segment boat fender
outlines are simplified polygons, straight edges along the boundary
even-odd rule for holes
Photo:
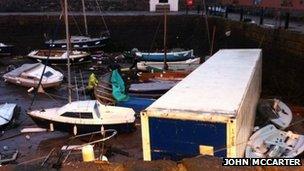
[[[100,160],[103,161],[108,162],[108,158],[106,156],[102,155],[101,157],[100,155]]]
[[[54,127],[53,123],[50,123],[50,131],[53,132],[54,131]]]
[[[17,79],[16,83],[19,84],[21,83],[19,79]]]
[[[85,59],[83,58],[82,58],[78,61],[81,62]]]
[[[74,125],[73,130],[74,135],[77,135],[77,127],[78,126]]]
[[[101,127],[101,132],[102,136],[106,137],[105,136],[105,132],[103,124]]]

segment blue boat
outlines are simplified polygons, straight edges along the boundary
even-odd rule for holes
[[[194,50],[190,50],[188,51],[172,52],[168,52],[167,55],[167,60],[165,61],[170,62],[179,61],[183,61],[194,58],[193,51]],[[137,58],[141,61],[148,61],[159,62],[163,62],[165,57],[163,52],[151,53],[136,52],[135,54]]]

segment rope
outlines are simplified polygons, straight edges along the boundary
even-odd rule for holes
[[[102,14],[102,10],[103,10],[98,1],[99,0],[95,0],[97,5],[97,7],[101,15],[102,20],[101,21],[104,25],[106,29],[106,30],[109,34],[110,36],[110,32],[106,23],[103,15]]]
[[[80,35],[83,35],[77,22],[74,16],[73,15],[69,15],[72,17],[73,21],[75,24],[78,31]],[[69,10],[72,11],[70,6],[68,6]]]
[[[161,23],[161,20],[160,20],[156,30],[153,37],[149,51],[148,55],[149,57],[151,52],[156,39],[157,34],[158,34]],[[145,62],[147,62],[146,60]]]
[[[50,45],[48,48],[48,55],[44,65],[44,67],[41,75],[39,81],[36,91],[34,92],[34,96],[31,102],[31,103],[29,108],[30,110],[33,105],[35,100],[38,93],[38,90],[40,86],[42,87],[41,85],[44,73],[45,73],[46,68],[48,64],[48,63],[51,53],[52,50]],[[60,20],[60,19],[62,15],[61,14],[58,21],[57,19],[57,23],[55,29],[55,30],[52,36],[51,43],[52,44],[54,43],[54,39],[57,34],[59,26]]]
[[[204,19],[205,17],[206,31],[206,32],[208,40],[208,43],[210,51],[211,51],[211,43],[209,29],[208,16],[207,9],[206,5],[205,0],[202,0],[202,4],[204,9],[205,15]],[[202,14],[204,14],[203,12]]]

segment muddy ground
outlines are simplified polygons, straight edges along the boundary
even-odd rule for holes
[[[30,93],[27,92],[28,88],[17,86],[9,83],[5,83],[3,79],[0,80],[0,92],[1,96],[0,100],[0,104],[6,102],[17,103],[18,106],[22,108],[19,116],[15,123],[10,126],[3,131],[0,138],[0,153],[8,153],[15,150],[19,150],[19,154],[15,164],[30,164],[43,162],[40,157],[46,156],[53,148],[61,148],[61,146],[67,144],[68,134],[59,132],[34,133],[26,134],[20,134],[20,129],[27,127],[36,127],[32,120],[27,116],[26,111],[30,108],[32,100],[34,96],[34,92]],[[123,154],[107,153],[108,156],[111,161],[116,162],[135,160],[142,160],[141,138],[140,125],[137,123],[137,130],[132,133],[119,135],[107,142],[106,146],[111,146],[113,150]],[[36,109],[46,108],[60,106],[65,103],[67,103],[67,89],[66,91],[67,84],[65,80],[61,88],[47,90],[47,94],[39,94],[37,95],[31,108]],[[2,64],[0,64],[0,69],[1,77],[6,70],[8,65],[13,65],[17,66],[26,63],[34,62],[22,57],[12,57],[2,60]],[[84,63],[84,64],[72,66],[72,79],[75,75],[79,76],[77,71],[81,70],[82,72],[85,86],[89,74],[93,72],[88,69],[92,66],[92,63]],[[54,68],[61,71],[66,74],[66,66],[55,65]],[[71,155],[71,158],[76,160],[81,159],[81,154],[74,155]],[[105,70],[93,71],[100,76]],[[79,91],[79,99],[85,99],[84,95]],[[77,98],[75,90],[73,93],[73,99]],[[71,142],[76,144],[84,142]],[[104,148],[106,153],[108,148]],[[90,96],[86,96],[87,100]],[[54,156],[55,159],[58,156]]]
[[[220,167],[218,159],[199,159],[200,162],[206,163],[206,165],[199,164],[196,158],[187,160],[183,160],[184,164],[178,164],[172,161],[159,161],[150,163],[142,162],[143,157],[142,154],[140,123],[137,119],[137,130],[132,133],[119,135],[107,142],[103,152],[112,164],[111,165],[105,164],[97,165],[94,163],[84,164],[78,162],[82,160],[81,152],[73,152],[66,161],[64,165],[57,165],[60,154],[60,148],[67,143],[67,139],[71,136],[65,133],[57,132],[31,133],[29,134],[20,134],[21,129],[27,127],[36,127],[32,120],[26,115],[26,111],[30,108],[34,93],[28,93],[26,88],[20,87],[12,84],[6,83],[1,79],[0,84],[0,95],[1,93],[0,103],[9,102],[16,103],[22,108],[19,116],[15,123],[2,132],[0,139],[0,153],[9,153],[18,150],[19,154],[17,160],[7,168],[25,170],[41,169],[40,165],[52,149],[55,148],[54,152],[42,168],[62,167],[67,170],[79,169],[86,170],[96,170],[100,169],[111,170],[141,170],[145,169],[166,170],[179,170],[188,169],[192,170],[196,168],[210,168],[214,166],[218,170]],[[33,103],[32,109],[52,107],[59,106],[67,102],[66,79],[61,88],[55,89],[47,90],[47,94],[38,94]],[[304,108],[292,105],[294,115],[292,126],[288,129],[300,134],[304,134],[304,126],[303,121],[304,117]],[[34,62],[24,57],[12,57],[2,60],[0,67],[1,76],[6,72],[7,66],[12,64],[17,66],[26,63]],[[92,67],[93,63],[83,63],[85,64],[72,66],[72,78],[76,75],[73,71],[80,70],[83,74],[85,84],[88,76],[92,71],[88,69]],[[66,74],[66,66],[58,65],[53,65],[54,68]],[[80,144],[86,142],[86,140],[80,140],[71,143],[74,144]],[[99,75],[105,72],[105,68],[94,72]],[[85,99],[81,92],[79,95],[80,99]],[[73,98],[76,99],[75,91]],[[96,155],[101,153],[96,152]],[[261,96],[268,96],[264,94]]]

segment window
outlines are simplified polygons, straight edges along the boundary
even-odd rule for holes
[[[99,105],[97,103],[94,105],[94,109],[98,118],[100,118],[100,115],[98,107]]]
[[[92,119],[93,117],[92,113],[90,112],[66,112],[64,113],[60,116],[69,117],[75,118],[88,119]]]
[[[48,78],[52,76],[54,74],[52,72],[48,71],[46,72],[42,75]]]
[[[159,3],[168,3],[168,0],[159,0]]]

